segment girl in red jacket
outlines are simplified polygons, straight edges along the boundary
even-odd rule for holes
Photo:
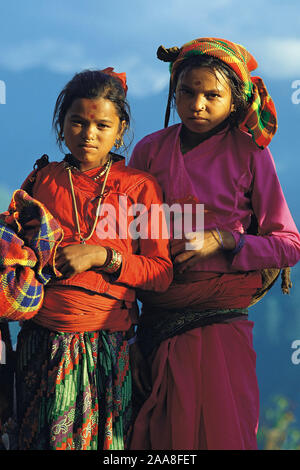
[[[129,431],[131,416],[131,377],[127,337],[134,320],[135,288],[158,291],[166,290],[172,279],[172,265],[169,258],[167,239],[151,239],[149,225],[143,225],[144,237],[130,236],[129,229],[134,227],[135,205],[142,204],[147,215],[152,204],[160,204],[162,200],[161,192],[153,177],[138,170],[125,167],[124,159],[110,150],[123,146],[123,137],[130,123],[125,74],[117,74],[111,68],[101,71],[86,71],[75,75],[58,96],[53,121],[60,147],[64,144],[70,152],[63,161],[49,163],[37,172],[31,191],[32,197],[42,203],[59,223],[64,235],[55,256],[55,267],[61,275],[51,279],[45,288],[43,306],[31,320],[24,323],[18,338],[17,353],[17,394],[19,433],[19,449],[75,449],[80,450],[103,449],[124,449]],[[32,173],[22,186],[25,190],[32,181]]]

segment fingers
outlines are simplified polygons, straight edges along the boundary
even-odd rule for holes
[[[192,251],[201,250],[203,246],[204,240],[204,232],[191,232],[186,234],[180,239],[174,239],[170,242],[170,246],[171,254],[174,257],[180,253],[187,251]]]
[[[63,277],[68,278],[72,277],[75,273],[75,270],[67,263],[56,263],[56,269],[61,273]]]
[[[180,264],[188,260],[192,257],[195,256],[195,252],[193,251],[184,251],[174,258],[174,264]]]
[[[185,246],[186,250],[190,250],[199,251],[203,248],[205,236],[204,232],[190,232],[185,234]]]
[[[171,255],[173,258],[173,262],[176,267],[176,272],[182,273],[186,269],[192,265],[196,264],[197,260],[196,256],[197,252],[198,242],[198,237],[193,234],[186,234],[187,236],[180,240],[173,240],[171,246]]]
[[[176,265],[176,270],[178,273],[182,273],[187,270],[191,268],[199,262],[199,256],[195,255],[194,255],[187,259],[177,266]]]
[[[64,276],[62,277],[68,278],[75,274],[74,273],[74,268],[73,268],[69,259],[67,259],[65,252],[63,248],[60,248],[57,252],[55,259],[55,263],[56,269]]]

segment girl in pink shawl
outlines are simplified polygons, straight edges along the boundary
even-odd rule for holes
[[[173,282],[167,292],[160,294],[139,293],[143,304],[137,342],[152,365],[152,391],[141,407],[135,422],[131,449],[227,449],[246,450],[257,448],[256,436],[259,412],[259,394],[255,369],[256,357],[252,344],[253,323],[247,319],[248,308],[262,288],[264,273],[295,265],[300,257],[300,238],[284,197],[268,145],[277,129],[275,106],[261,79],[249,74],[258,65],[252,55],[241,46],[222,39],[200,38],[181,47],[169,49],[159,48],[158,58],[171,62],[170,92],[164,129],[145,137],[136,145],[130,162],[131,166],[149,172],[156,177],[163,190],[166,203],[170,206],[175,203],[183,207],[188,202],[195,213],[199,204],[204,204],[204,221],[203,244],[199,246],[197,232],[191,240],[190,234],[170,241],[175,273]],[[176,107],[181,123],[168,127],[171,99],[175,99]],[[135,382],[141,389],[144,378],[141,371]],[[251,229],[253,220],[256,224],[256,230]]]

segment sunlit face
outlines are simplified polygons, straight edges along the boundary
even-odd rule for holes
[[[187,130],[193,133],[200,134],[204,134],[210,131],[223,122],[230,114],[234,110],[234,106],[232,102],[232,96],[230,87],[227,81],[219,72],[206,67],[198,67],[189,69],[183,71],[179,77],[176,89],[176,105],[178,114]]]
[[[115,105],[110,100],[102,98],[92,99],[81,98],[73,101],[72,105],[68,110],[65,117],[63,130],[65,143],[72,154],[78,161],[80,169],[84,171],[103,165],[108,160],[108,155],[115,143],[122,135],[125,128],[125,121],[120,121]]]

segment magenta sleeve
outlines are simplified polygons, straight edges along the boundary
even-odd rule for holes
[[[273,158],[269,150],[265,148],[265,151],[254,157],[252,201],[252,207],[258,222],[259,232],[259,236],[245,234],[245,242],[243,247],[233,258],[232,266],[236,269],[245,271],[266,268],[280,268],[293,266],[300,260],[300,236],[288,207],[277,175]]]

